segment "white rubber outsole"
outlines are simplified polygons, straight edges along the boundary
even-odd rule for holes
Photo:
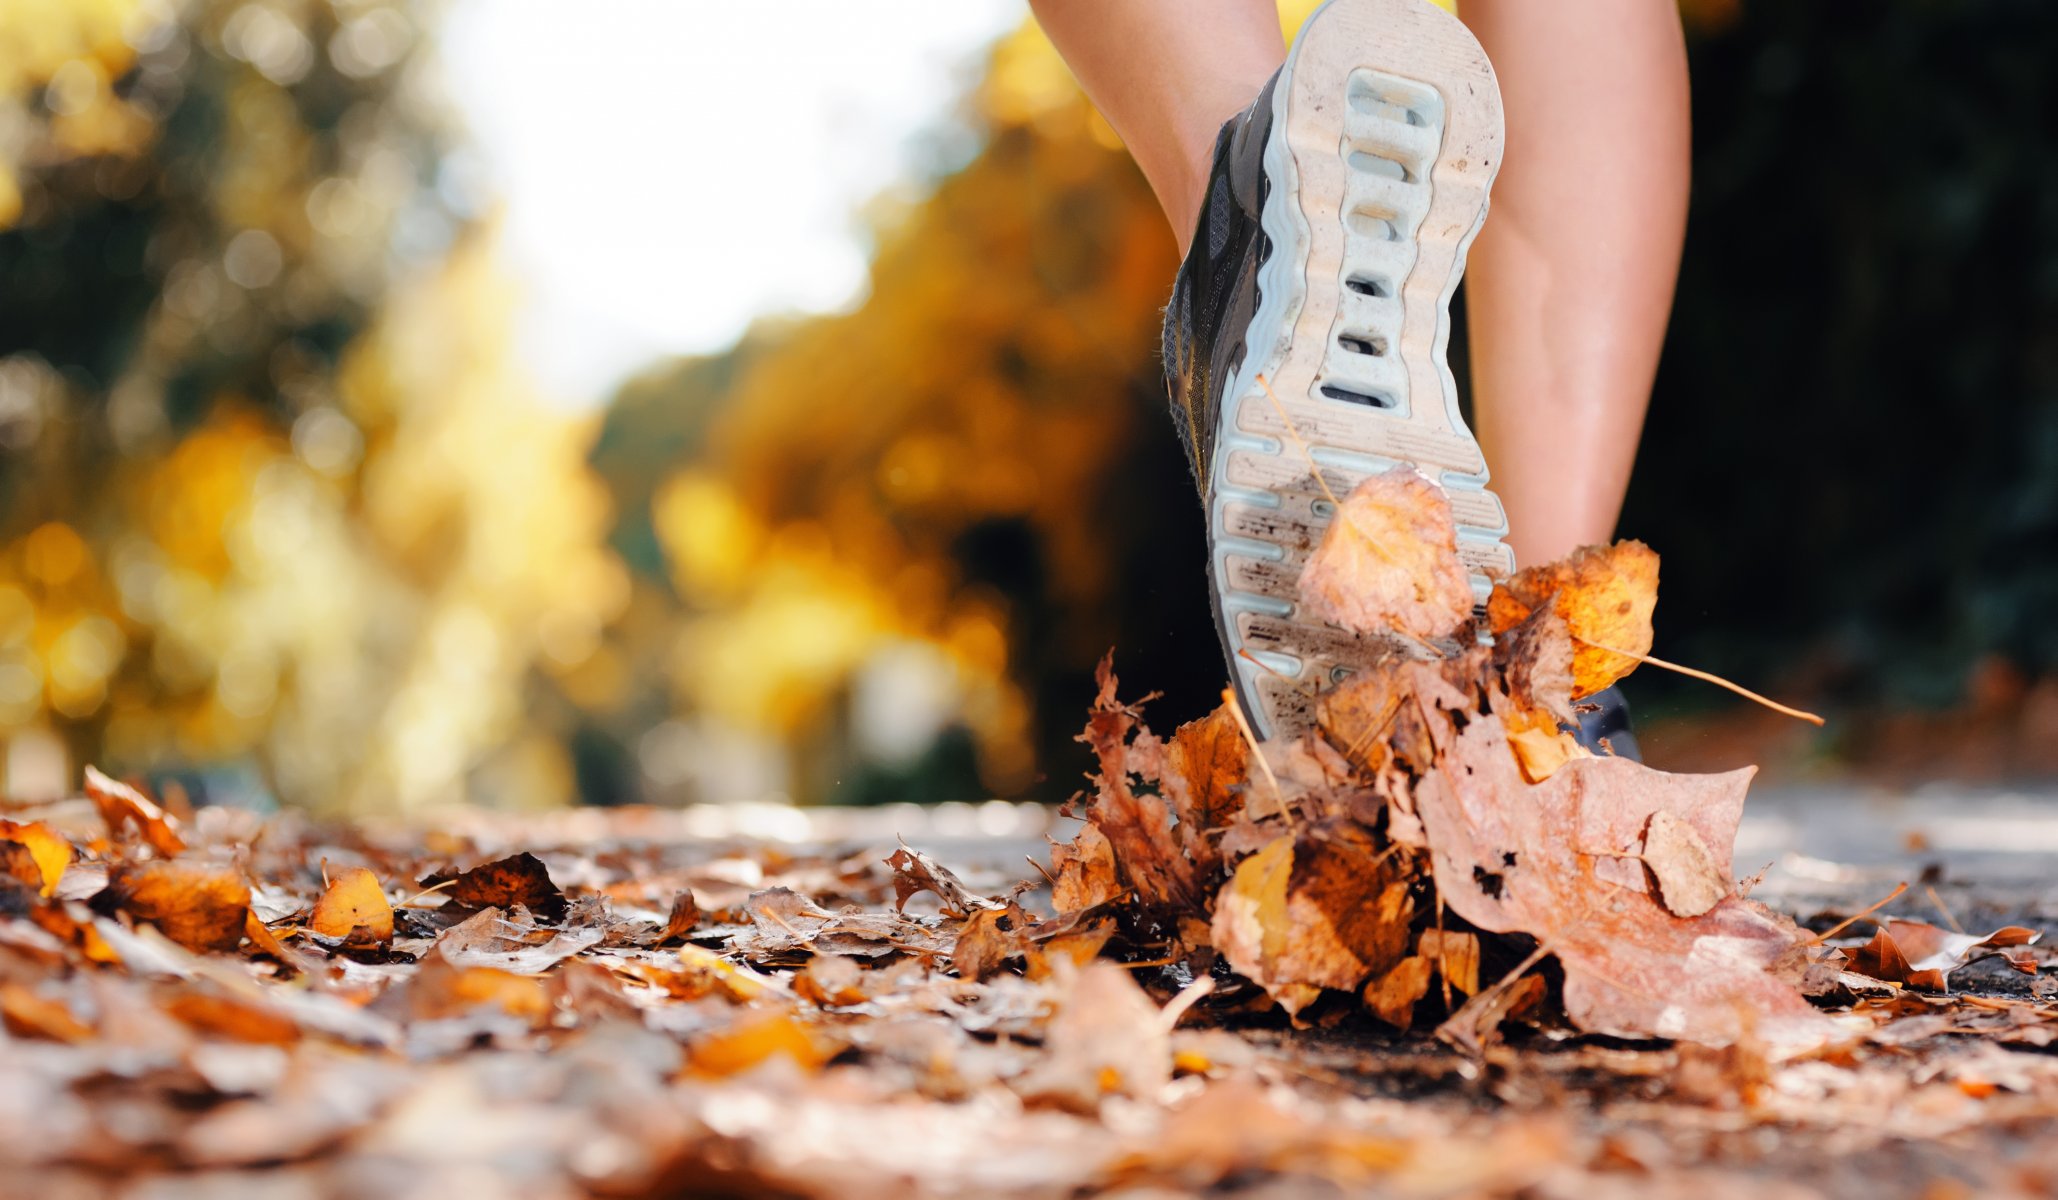
[[[1264,167],[1273,184],[1260,218],[1273,249],[1259,272],[1260,303],[1247,335],[1245,359],[1222,396],[1208,503],[1215,589],[1233,664],[1261,735],[1292,734],[1310,723],[1313,700],[1367,652],[1351,634],[1298,614],[1298,575],[1342,496],[1367,476],[1407,463],[1441,486],[1452,501],[1462,555],[1482,603],[1493,580],[1513,571],[1504,510],[1490,490],[1484,458],[1460,411],[1455,382],[1446,362],[1450,299],[1462,275],[1466,254],[1486,215],[1488,190],[1501,161],[1503,122],[1498,85],[1484,52],[1459,20],[1422,0],[1330,0],[1308,20],[1277,80]]]

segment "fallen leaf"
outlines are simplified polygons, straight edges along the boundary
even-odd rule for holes
[[[551,879],[545,865],[532,854],[525,852],[483,864],[458,874],[447,893],[453,901],[466,907],[511,909],[520,906],[547,920],[561,920],[567,912],[567,903],[562,892]],[[424,887],[433,886],[445,880],[433,876],[421,882]]]
[[[1432,929],[1423,930],[1418,940],[1417,953],[1434,964],[1441,975],[1454,989],[1467,995],[1475,994],[1479,989],[1480,944],[1477,935],[1466,931]]]
[[[1307,614],[1357,634],[1389,636],[1395,632],[1420,640],[1452,636],[1471,621],[1475,599],[1456,547],[1456,531],[1449,500],[1442,490],[1412,468],[1401,466],[1363,480],[1341,503],[1301,574],[1299,597]]]
[[[41,895],[44,884],[44,875],[33,850],[27,845],[13,841],[0,841],[0,882],[21,895]]]
[[[1045,1054],[1014,1086],[1022,1097],[1085,1112],[1096,1111],[1104,1097],[1115,1093],[1144,1098],[1155,1097],[1171,1079],[1172,1059],[1169,1028],[1160,1020],[1159,1009],[1125,969],[1112,963],[1095,962],[1058,980],[1063,999],[1045,1031]]]
[[[833,1057],[840,1047],[784,1012],[749,1016],[728,1028],[694,1040],[688,1050],[691,1072],[706,1078],[721,1078],[754,1068],[776,1056],[783,1056],[805,1070],[816,1070]]]
[[[45,822],[21,823],[0,818],[0,842],[12,842],[25,847],[34,861],[40,879],[39,892],[46,898],[52,895],[65,870],[74,859],[74,850],[70,842]]]
[[[1054,879],[1051,886],[1053,907],[1061,914],[1087,909],[1122,898],[1126,892],[1119,879],[1112,845],[1096,823],[1081,828],[1070,843],[1052,843],[1051,856]]]
[[[231,868],[190,861],[155,860],[118,864],[110,871],[108,885],[92,899],[92,908],[103,913],[121,912],[153,925],[179,946],[198,952],[234,952],[244,936],[249,910],[250,890],[240,874]]]
[[[1412,912],[1411,887],[1391,852],[1382,853],[1362,827],[1344,821],[1282,837],[1242,862],[1217,899],[1212,929],[1214,943],[1232,967],[1273,994],[1291,1013],[1313,999],[1310,987],[1356,991],[1367,978],[1390,970],[1406,953]]]
[[[453,965],[463,967],[487,967],[522,975],[535,975],[547,970],[554,964],[602,941],[606,930],[593,926],[557,930],[517,925],[496,908],[487,908],[440,933],[435,944],[435,952]]]
[[[1727,866],[1718,866],[1716,857],[1693,826],[1671,810],[1660,809],[1652,814],[1644,839],[1643,862],[1656,880],[1660,900],[1675,916],[1692,917],[1707,913],[1734,890]]]
[[[1574,698],[1593,695],[1633,671],[1639,661],[1612,651],[1641,655],[1649,653],[1653,638],[1652,620],[1657,592],[1660,559],[1649,547],[1638,541],[1622,541],[1609,546],[1585,546],[1563,561],[1524,569],[1495,587],[1487,604],[1489,629],[1497,637],[1526,621],[1537,610],[1549,606],[1563,619],[1576,643],[1572,665]]]
[[[702,914],[692,889],[681,889],[675,897],[665,925],[656,942],[660,945],[674,941],[684,941],[701,922]]]
[[[1427,993],[1433,971],[1431,960],[1421,956],[1410,956],[1397,963],[1383,975],[1366,984],[1363,991],[1363,1000],[1369,1010],[1386,1023],[1403,1030],[1411,1027],[1415,1006]]]
[[[247,1043],[281,1045],[297,1041],[302,1034],[298,1023],[289,1015],[269,1005],[209,991],[180,989],[161,1002],[164,1010],[198,1032]]]
[[[1415,796],[1428,836],[1440,895],[1453,911],[1485,931],[1529,934],[1548,946],[1564,967],[1566,1014],[1584,1030],[1626,1037],[1660,1036],[1722,1046],[1751,1031],[1767,1042],[1789,1049],[1819,1045],[1834,1032],[1790,983],[1772,974],[1803,940],[1796,929],[1757,906],[1729,895],[1699,917],[1677,918],[1644,892],[1616,886],[1595,877],[1593,849],[1633,845],[1657,811],[1668,811],[1693,828],[1725,877],[1750,769],[1714,776],[1667,775],[1622,758],[1576,760],[1540,785],[1522,779],[1499,722],[1475,720],[1446,741],[1442,768],[1420,785]]]
[[[64,1001],[40,994],[23,983],[11,981],[0,982],[0,1023],[8,1033],[20,1037],[37,1037],[65,1043],[83,1043],[93,1039],[95,1031],[78,1017]]]
[[[812,958],[804,969],[795,975],[793,981],[795,993],[824,1008],[848,1006],[864,1003],[871,998],[866,988],[868,972],[850,957],[831,955]],[[987,914],[978,914],[972,919],[977,920]]]
[[[1162,746],[1141,722],[1139,708],[1119,701],[1111,651],[1097,667],[1098,693],[1084,733],[1077,739],[1091,746],[1101,770],[1092,777],[1096,788],[1085,815],[1109,839],[1120,874],[1145,907],[1196,912],[1202,900],[1195,864],[1178,842],[1170,809],[1162,796],[1136,790],[1131,778],[1146,784],[1156,784],[1162,769]]]
[[[1846,949],[1850,972],[1877,980],[1936,991],[1947,991],[1950,972],[1982,957],[2000,956],[2014,968],[2027,974],[2036,974],[2034,959],[2009,954],[2009,950],[2036,942],[2040,932],[2019,926],[2007,926],[1985,935],[1955,933],[1924,922],[1889,919],[1865,945]]]
[[[1226,827],[1244,812],[1240,792],[1249,770],[1249,750],[1234,715],[1225,703],[1205,717],[1180,725],[1166,746],[1162,788],[1180,828],[1186,851],[1204,868],[1220,858],[1207,832]]]
[[[906,902],[916,894],[930,892],[938,896],[947,914],[963,916],[979,911],[1002,907],[996,902],[973,894],[956,875],[924,853],[913,850],[904,843],[884,861],[892,869],[897,911],[904,911]]]
[[[364,929],[375,942],[389,943],[394,935],[394,914],[383,888],[371,870],[361,867],[346,867],[335,873],[315,905],[308,921],[309,928],[321,936],[334,939],[348,939],[356,929]]]
[[[440,954],[427,956],[408,981],[404,991],[404,1006],[414,1020],[439,1020],[461,1016],[481,1007],[492,1007],[532,1023],[539,1023],[549,1016],[549,1005],[544,981],[532,975],[516,973],[492,967],[458,965]]]
[[[133,787],[107,776],[91,765],[84,767],[85,792],[96,806],[110,833],[119,836],[132,826],[160,856],[170,858],[183,853],[186,847],[175,819]]]
[[[1024,916],[1018,907],[1010,906],[1008,910],[988,909],[975,912],[962,924],[950,958],[953,966],[962,977],[973,980],[984,980],[999,971],[1009,956],[1022,954],[1028,945],[1023,932]]]

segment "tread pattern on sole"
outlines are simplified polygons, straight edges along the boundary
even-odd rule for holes
[[[1458,20],[1420,0],[1332,0],[1311,17],[1278,80],[1266,170],[1274,182],[1261,219],[1274,248],[1260,275],[1261,301],[1243,366],[1225,386],[1209,507],[1216,591],[1245,697],[1258,701],[1250,716],[1262,734],[1291,733],[1308,724],[1313,696],[1341,678],[1339,663],[1367,653],[1361,639],[1322,622],[1297,620],[1298,576],[1343,495],[1367,476],[1405,462],[1445,489],[1459,527],[1459,549],[1480,599],[1513,568],[1504,509],[1490,490],[1484,457],[1459,412],[1455,382],[1444,359],[1449,337],[1448,303],[1484,214],[1503,139],[1498,87],[1482,50]],[[1277,404],[1255,382],[1260,374],[1270,382]]]

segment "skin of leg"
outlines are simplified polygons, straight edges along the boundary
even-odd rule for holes
[[[1094,104],[1122,138],[1153,189],[1184,255],[1192,238],[1220,126],[1248,104],[1285,58],[1285,43],[1274,0],[1030,0],[1034,14]]]
[[[1517,562],[1531,564],[1559,559],[1579,546],[1611,540],[1629,479],[1670,310],[1684,235],[1690,175],[1690,112],[1684,41],[1675,0],[1462,0],[1460,11],[1496,66],[1506,111],[1506,159],[1493,189],[1489,218],[1471,250],[1467,300],[1477,426],[1497,491],[1507,507]]]

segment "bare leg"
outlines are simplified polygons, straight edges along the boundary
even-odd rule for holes
[[[1511,542],[1520,563],[1542,563],[1612,536],[1631,470],[1670,308],[1683,238],[1690,173],[1688,83],[1682,32],[1673,0],[1462,0],[1461,14],[1493,60],[1503,94],[1507,125],[1506,160],[1493,190],[1491,213],[1471,252],[1467,302],[1479,434],[1511,523]]]
[[[1223,123],[1249,104],[1286,56],[1275,0],[1030,0],[1034,14],[1091,99],[1123,139],[1154,190],[1183,255],[1192,236],[1218,132]]]

